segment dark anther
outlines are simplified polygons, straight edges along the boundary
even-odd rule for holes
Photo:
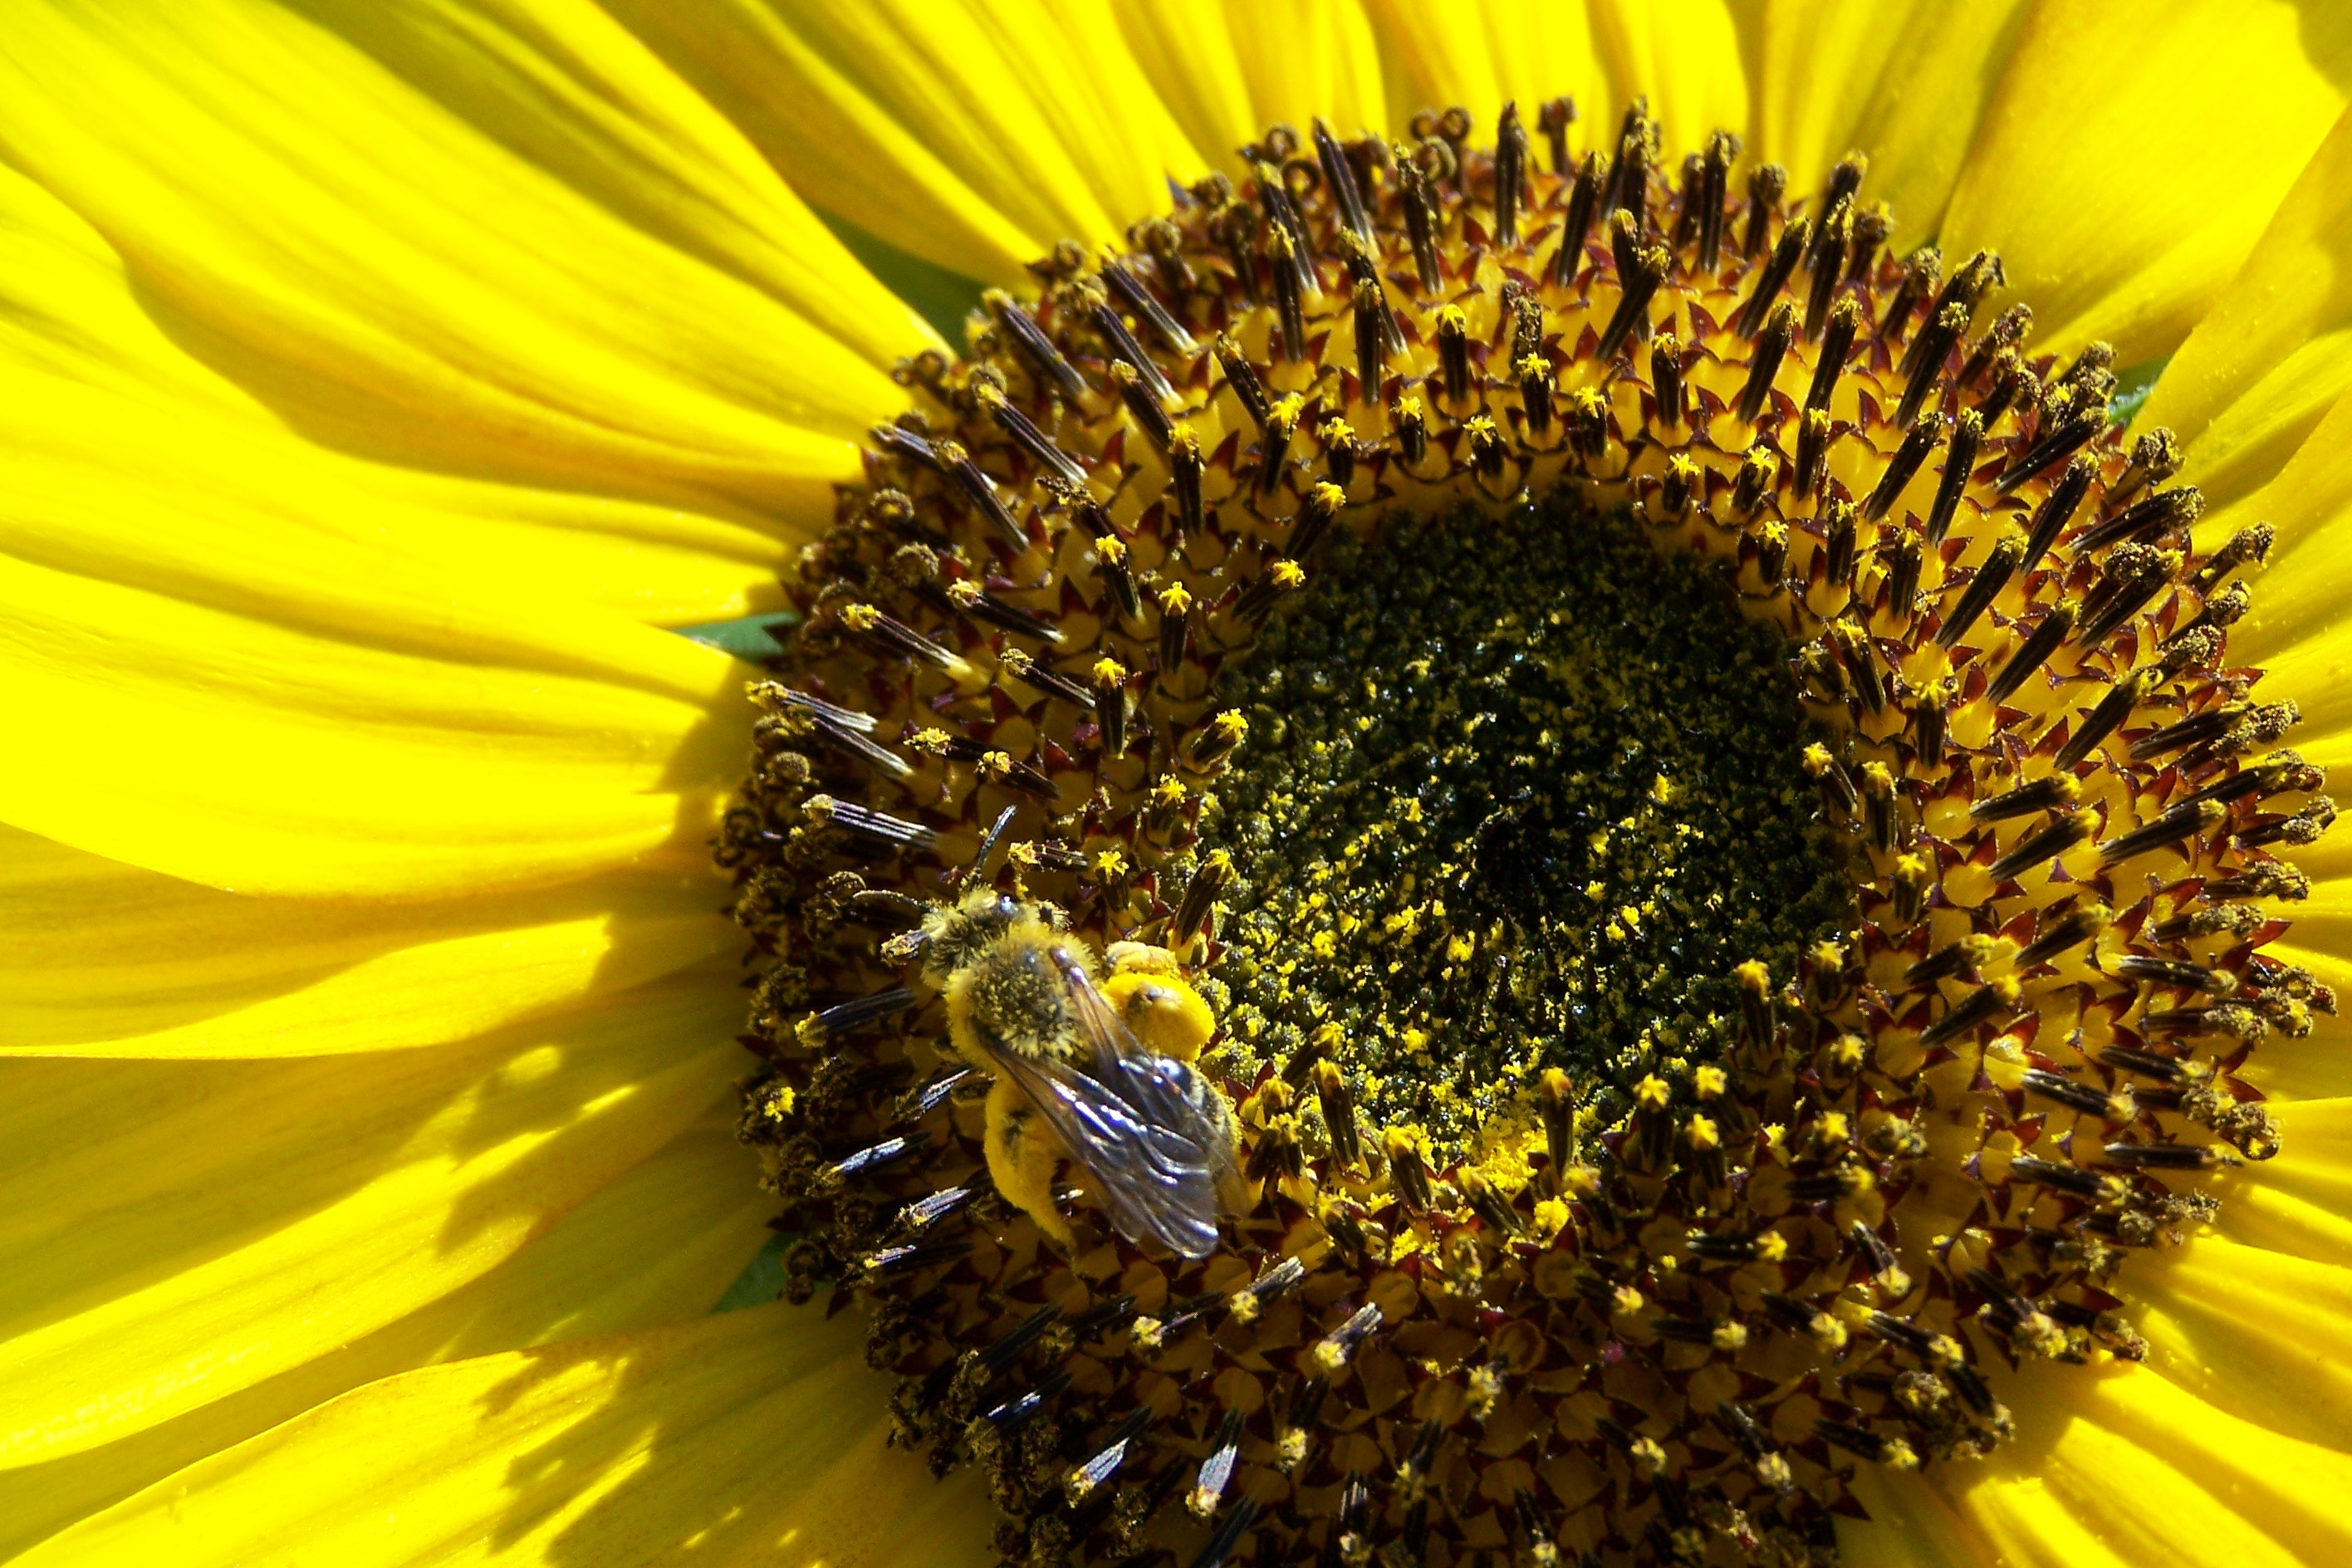
[[[1082,710],[1092,710],[1094,697],[1087,688],[1019,648],[1006,647],[999,657],[1000,668],[1006,677],[1046,693]]]
[[[1518,237],[1518,213],[1523,193],[1528,140],[1515,102],[1506,102],[1500,113],[1494,161],[1495,199],[1495,240],[1505,248],[1517,247]],[[1370,239],[1369,222],[1364,238]]]
[[[2069,773],[2052,773],[1972,804],[1968,813],[1972,820],[1982,822],[1999,821],[2042,812],[2071,808],[2081,797],[2081,784]]]
[[[1271,413],[1260,439],[1260,452],[1255,479],[1255,489],[1260,496],[1271,496],[1279,486],[1287,466],[1289,447],[1297,425],[1299,411],[1296,399],[1287,399]]]
[[[2088,838],[2091,827],[2081,816],[2071,816],[2054,821],[2023,838],[2012,850],[1996,859],[1989,868],[1989,875],[1995,883],[2010,881],[2026,871],[2070,851]]]
[[[1362,1163],[1359,1127],[1354,1115],[1352,1096],[1338,1066],[1327,1059],[1317,1063],[1315,1068],[1318,1096],[1335,1156],[1345,1168],[1360,1169]]]
[[[1396,433],[1400,451],[1408,470],[1419,468],[1427,454],[1427,426],[1425,416],[1418,399],[1403,399],[1391,408],[1391,425]]]
[[[1718,269],[1728,190],[1728,172],[1739,150],[1738,137],[1720,129],[1710,135],[1704,153],[1705,176],[1702,190],[1698,239],[1700,267],[1703,273],[1711,278]]]
[[[1808,410],[1828,410],[1833,392],[1852,351],[1862,319],[1862,310],[1858,300],[1849,298],[1840,300],[1828,313],[1805,405]]]
[[[1627,213],[1638,229],[1645,222],[1649,163],[1654,143],[1654,129],[1647,115],[1647,99],[1638,95],[1622,118],[1615,158],[1609,172],[1603,210]]]
[[[1279,170],[1261,161],[1252,164],[1253,177],[1266,220],[1269,260],[1277,273],[1286,266],[1301,295],[1318,291],[1309,237]],[[1272,243],[1276,234],[1287,242],[1286,249],[1276,250]]]
[[[2151,668],[2132,674],[2116,682],[2085,717],[2059,751],[2054,762],[2061,770],[2076,766],[2128,718],[2137,703],[2149,694],[2161,679],[2161,670]]]
[[[1932,414],[1912,421],[1895,456],[1890,459],[1860,510],[1864,520],[1875,522],[1885,517],[1941,438],[1945,421]]]
[[[1427,1169],[1416,1146],[1407,1137],[1397,1135],[1391,1138],[1388,1150],[1391,1179],[1401,1201],[1408,1211],[1414,1214],[1426,1213],[1432,1205],[1433,1199]]]
[[[1238,1500],[1192,1561],[1191,1568],[1220,1568],[1255,1522],[1261,1506],[1255,1499],[1245,1494]]]
[[[1128,309],[1150,325],[1164,347],[1172,354],[1190,355],[1197,347],[1190,332],[1181,325],[1164,306],[1122,262],[1107,257],[1099,266],[1103,277]]]
[[[1832,428],[1828,413],[1818,408],[1807,408],[1801,416],[1793,488],[1799,497],[1810,497],[1825,480]]]
[[[2010,581],[2022,557],[2026,544],[2023,534],[2012,527],[2004,530],[1960,596],[1958,603],[1937,632],[1936,643],[1946,648],[1953,647],[1992,603]]]
[[[2116,961],[2112,970],[2118,979],[2194,991],[2216,996],[2227,995],[2238,989],[2239,982],[2234,975],[2186,961],[2140,954],[2127,954]]]
[[[1996,704],[2011,697],[2068,637],[2074,623],[2074,611],[2068,605],[2062,604],[2052,607],[2016,649],[1990,684],[1989,696]]]
[[[1823,550],[1824,581],[1832,584],[1843,584],[1850,582],[1854,563],[1857,542],[1857,513],[1851,502],[1832,500],[1825,510],[1827,523]]]
[[[1973,410],[1963,410],[1955,420],[1938,484],[1926,523],[1926,542],[1931,547],[1939,546],[1947,536],[1978,456],[1983,434],[1981,417]]]
[[[929,1142],[928,1135],[918,1132],[885,1140],[844,1158],[831,1168],[831,1175],[836,1180],[845,1180],[881,1167],[908,1153],[920,1152]]]
[[[1472,391],[1472,369],[1465,320],[1460,309],[1448,306],[1437,311],[1436,327],[1441,393],[1445,401],[1457,405],[1467,402]]]
[[[1892,214],[1885,203],[1858,214],[1855,219],[1853,242],[1846,269],[1846,280],[1851,283],[1865,283],[1873,277],[1879,251],[1893,231]]]
[[[1214,353],[1228,384],[1254,422],[1263,430],[1271,416],[1272,400],[1255,369],[1238,344],[1227,336],[1221,333],[1215,341]]]
[[[970,1252],[973,1244],[971,1237],[946,1237],[884,1248],[868,1255],[863,1260],[864,1270],[873,1277],[883,1277],[954,1262]]]
[[[1098,667],[1094,705],[1104,754],[1112,757],[1123,756],[1128,747],[1128,695],[1120,669],[1110,660]]]
[[[1955,384],[1963,389],[1979,386],[2003,352],[2013,353],[2032,329],[2032,311],[2030,306],[2020,301],[2001,312],[1974,345]]]
[[[2014,988],[1988,984],[1977,989],[1919,1033],[1921,1046],[1933,1047],[1969,1032],[2006,1014],[2015,1004]],[[2037,839],[2048,837],[2053,829],[2036,836]],[[1996,868],[1995,879],[2005,879]]]
[[[875,426],[868,434],[878,448],[935,472],[942,473],[946,471],[938,451],[924,436],[896,424]]]
[[[2049,1188],[2085,1201],[2096,1201],[2101,1194],[2103,1183],[2096,1174],[2072,1165],[2057,1163],[2034,1157],[2020,1155],[2010,1161],[2009,1178]]]
[[[1867,170],[1867,155],[1859,151],[1852,151],[1832,168],[1814,209],[1825,216],[1834,212],[1842,203],[1850,205],[1857,194]],[[1816,266],[1826,249],[1825,244],[1818,244],[1807,256],[1808,268]]]
[[[1938,353],[1938,357],[1964,336],[1976,308],[1989,289],[2004,279],[1999,258],[1990,251],[1979,249],[1946,281],[1929,311],[1931,321],[1939,321],[1955,307],[1960,311],[1950,340]],[[1913,342],[1901,367],[1907,374],[1916,366],[1918,357],[1927,352],[1924,337]]]
[[[2027,550],[2021,569],[2031,572],[2070,522],[2097,473],[2096,462],[2085,455],[2074,458],[2035,512],[2029,530]]]
[[[1195,871],[1176,910],[1171,924],[1178,943],[1189,942],[1206,924],[1217,900],[1234,881],[1234,868],[1230,858],[1220,850],[1206,857]]]
[[[1032,1312],[1016,1326],[974,1354],[978,1366],[992,1373],[1002,1371],[1062,1318],[1060,1308],[1047,1304]]]
[[[1852,240],[1853,216],[1850,203],[1843,202],[1825,209],[1825,216],[1814,237],[1812,253],[1808,259],[1811,275],[1804,321],[1804,337],[1810,342],[1821,334],[1840,284],[1845,253]]]
[[[1663,426],[1671,426],[1680,422],[1683,415],[1682,343],[1672,332],[1662,332],[1654,339],[1652,346],[1651,373],[1654,416]]]
[[[2217,1146],[2172,1143],[2141,1144],[2119,1142],[2106,1144],[2102,1152],[2107,1163],[2125,1169],[2190,1170],[2210,1170],[2232,1162],[2231,1156]]]
[[[2102,1050],[2098,1058],[2102,1066],[2165,1084],[2177,1086],[2188,1082],[2188,1070],[2185,1064],[2174,1058],[2145,1051],[2112,1046]]]
[[[1552,276],[1553,284],[1564,289],[1573,289],[1585,259],[1591,232],[1599,215],[1603,177],[1600,155],[1589,153],[1576,176],[1563,220],[1560,246],[1555,256]]]
[[[2191,581],[2200,593],[2210,594],[2213,586],[2241,566],[2266,560],[2275,540],[2275,527],[2269,522],[2259,522],[2237,531],[2196,570]]]
[[[1400,157],[1397,167],[1399,193],[1421,290],[1425,295],[1434,297],[1442,288],[1443,276],[1437,245],[1435,219],[1427,187],[1427,177],[1412,159]]]
[[[2111,634],[2141,612],[2159,592],[2171,583],[2179,563],[2178,556],[2141,546],[2125,545],[2106,563],[2108,574],[2086,600],[2078,636],[2085,650],[2096,647]],[[2125,551],[2143,550],[2146,553],[2125,560]]]
[[[1087,471],[1075,459],[1060,450],[1024,411],[1009,402],[998,389],[983,384],[975,391],[980,405],[991,416],[1010,438],[1039,465],[1071,485],[1084,484]]]
[[[882,847],[926,851],[939,842],[937,833],[929,827],[827,795],[816,795],[803,803],[803,809],[811,823],[821,823]]]
[[[1267,234],[1266,251],[1274,281],[1284,360],[1289,363],[1298,363],[1307,357],[1306,320],[1304,312],[1304,290],[1296,275],[1296,269],[1286,265],[1293,257],[1291,238],[1277,229]]]
[[[2025,1090],[2082,1113],[2099,1116],[2112,1121],[2127,1121],[2132,1113],[2131,1100],[2095,1085],[2040,1069],[2027,1069],[2021,1080]]]
[[[1172,584],[1158,594],[1159,622],[1156,647],[1159,676],[1164,681],[1170,679],[1181,664],[1190,637],[1192,605],[1191,596],[1182,590],[1181,584]]]
[[[1154,399],[1163,404],[1174,396],[1172,387],[1154,360],[1141,347],[1108,300],[1097,293],[1091,301],[1087,319],[1110,353],[1114,363],[1124,363],[1130,367]]]
[[[1669,254],[1663,247],[1651,247],[1636,253],[1631,276],[1623,279],[1623,291],[1595,350],[1596,358],[1604,363],[1613,358],[1637,326],[1643,323],[1645,311],[1672,263]]]
[[[1352,293],[1354,333],[1360,401],[1376,407],[1381,402],[1385,355],[1385,307],[1378,282],[1357,282]]]
[[[1152,394],[1145,381],[1124,361],[1115,361],[1111,366],[1112,380],[1135,425],[1161,454],[1169,452],[1175,426],[1160,399]]]
[[[1948,356],[1967,328],[1967,312],[1957,303],[1944,308],[1920,332],[1911,344],[1912,363],[1895,417],[1896,424],[1908,425],[1927,405],[1940,384]]]
[[[1364,194],[1347,156],[1327,122],[1319,117],[1313,121],[1312,132],[1318,158],[1327,187],[1332,192],[1342,224],[1360,244],[1368,247],[1374,244],[1373,226],[1365,206]]]
[[[1565,177],[1571,172],[1567,137],[1568,127],[1578,119],[1578,108],[1572,97],[1561,96],[1547,100],[1538,109],[1538,129],[1548,141],[1554,174]]]
[[[2183,458],[2178,439],[2169,428],[2158,427],[2137,437],[2126,468],[2106,494],[2110,505],[2127,500],[2144,487],[2160,485],[2179,469]]]
[[[1899,340],[1910,324],[1911,317],[1920,304],[1934,293],[1942,279],[1942,252],[1932,247],[1922,247],[1906,259],[1904,277],[1880,325],[1880,336],[1891,341]]]
[[[982,1418],[1000,1433],[1015,1430],[1058,1397],[1069,1386],[1070,1375],[1067,1370],[1057,1370],[1039,1383],[1036,1387],[987,1411]]]
[[[1906,531],[1898,536],[1887,552],[1886,607],[1891,615],[1907,620],[1913,613],[1923,564],[1924,547],[1920,537]]]
[[[1785,354],[1796,336],[1797,323],[1795,307],[1784,301],[1772,309],[1760,334],[1756,337],[1747,377],[1736,406],[1738,419],[1752,425],[1762,412]]]
[[[2149,493],[2119,512],[2084,530],[2074,542],[2077,553],[2087,553],[2118,542],[2149,541],[2189,525],[2203,512],[2202,492],[2193,485]]]
[[[971,455],[954,442],[939,442],[939,458],[970,504],[995,531],[1010,555],[1019,555],[1028,549],[1028,532],[1008,509],[992,479],[971,459]]]
[[[1303,563],[1336,517],[1344,501],[1344,494],[1334,484],[1318,484],[1310,489],[1301,502],[1286,548],[1289,557]]]
[[[1049,384],[1067,402],[1076,403],[1087,392],[1086,383],[1029,312],[1003,290],[989,290],[982,301],[1040,382]]]
[[[1202,485],[1206,467],[1198,437],[1188,426],[1174,432],[1167,447],[1177,531],[1170,549],[1179,548],[1182,539],[1197,536],[1205,530],[1205,515]]]
[[[2170,844],[2177,844],[2192,834],[2210,830],[2226,816],[2227,808],[2217,800],[2178,803],[2140,826],[2098,845],[2103,862],[2112,865]]]
[[[1672,234],[1672,248],[1679,254],[1688,247],[1696,237],[1706,178],[1706,162],[1702,154],[1695,152],[1685,156],[1680,200],[1677,205],[1677,216]]]
[[[1787,171],[1779,163],[1766,163],[1752,171],[1748,184],[1749,199],[1742,244],[1743,254],[1752,259],[1761,252],[1769,236],[1770,217],[1786,189]]]
[[[2045,433],[2005,468],[1995,486],[1997,494],[2007,495],[2064,458],[2075,453],[2105,428],[2104,414],[2092,412],[2074,415]]]
[[[1552,424],[1553,400],[1556,390],[1555,378],[1549,363],[1539,355],[1531,353],[1517,362],[1522,408],[1529,435],[1539,438],[1548,433]]]
[[[1776,300],[1792,276],[1807,243],[1812,226],[1809,219],[1801,216],[1791,219],[1768,261],[1759,269],[1755,286],[1736,321],[1735,330],[1743,336],[1754,337],[1762,328]]]

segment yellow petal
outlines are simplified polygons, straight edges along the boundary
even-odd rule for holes
[[[2271,1100],[2269,1107],[2282,1131],[2286,1151],[2280,1158],[2228,1177],[2220,1188],[2223,1202],[2213,1229],[2232,1240],[2320,1264],[2352,1266],[2352,1097]],[[2329,1044],[2339,1055],[2343,1047],[2340,1037]]]
[[[2145,1366],[2099,1373],[2077,1368],[2041,1365],[2003,1390],[2018,1418],[2021,1436],[1983,1465],[1947,1468],[1937,1476],[1962,1517],[2010,1561],[2022,1564],[2213,1564],[2215,1568],[2338,1562],[2352,1549],[2352,1523],[2339,1505],[2352,1477],[2352,1455],[2298,1441],[2213,1407]]]
[[[16,6],[0,58],[0,139],[9,161],[55,193],[105,237],[186,343],[302,429],[345,448],[416,465],[663,496],[689,486],[760,498],[843,468],[845,441],[899,400],[877,361],[929,340],[924,328],[858,268],[718,116],[683,89],[633,40],[587,6],[330,6],[319,21],[249,0],[179,0],[94,12]]]
[[[1895,1471],[1877,1466],[1858,1467],[1849,1486],[1868,1514],[1867,1519],[1840,1518],[1836,1522],[1840,1568],[1978,1568],[1995,1560],[1992,1551],[1931,1484],[1916,1472]]]
[[[1478,127],[1476,141],[1490,141],[1502,103],[1515,100],[1533,139],[1538,105],[1564,94],[1576,100],[1580,118],[1570,128],[1570,146],[1613,148],[1619,119],[1632,93],[1652,88],[1611,81],[1603,68],[1591,22],[1580,5],[1547,5],[1528,0],[1486,0],[1475,5],[1445,4],[1443,0],[1375,0],[1371,6],[1384,55],[1400,87],[1391,104],[1391,121],[1401,132],[1415,110],[1460,106],[1470,111]]]
[[[1750,118],[1750,94],[1741,39],[1734,8],[1724,0],[1591,0],[1591,17],[1595,49],[1612,82],[1619,109],[1637,94],[1648,95],[1651,113],[1659,120],[1669,169],[1679,171],[1681,154],[1697,149],[1718,127],[1744,133]]]
[[[725,1097],[740,1065],[739,996],[719,973],[693,972],[551,1020],[516,1026],[463,1047],[284,1063],[0,1063],[12,1087],[0,1101],[11,1161],[0,1185],[0,1465],[16,1465],[92,1447],[270,1378],[396,1320],[482,1276]]]
[[[2126,1288],[2135,1324],[2149,1342],[2148,1365],[2216,1407],[2301,1440],[2336,1447],[2352,1447],[2352,1369],[2340,1352],[2352,1331],[2352,1270],[2329,1262],[2293,1257],[2207,1233],[2168,1256],[2133,1260]],[[2238,1189],[2262,1185],[2259,1174],[2224,1195],[2224,1213],[2236,1203]]]
[[[412,1373],[365,1387],[163,1481],[20,1559],[26,1565],[170,1562],[175,1568],[317,1562],[353,1567],[457,1562],[595,1563],[601,1568],[682,1562],[798,1567],[987,1562],[987,1508],[974,1479],[937,1486],[913,1456],[883,1447],[885,1381],[861,1363],[853,1323],[778,1305],[624,1338],[490,1357]]]
[[[78,463],[26,462],[21,444],[0,488],[19,509],[0,523],[0,679],[10,693],[11,742],[43,765],[0,770],[0,819],[107,857],[239,891],[415,895],[547,881],[642,856],[676,839],[680,868],[700,858],[716,803],[741,764],[740,668],[710,649],[586,608],[474,602],[409,561],[314,541],[291,561],[269,548],[301,539],[251,500],[205,492],[190,474],[107,477],[89,451]],[[58,405],[59,436],[96,447],[107,434]],[[36,411],[17,409],[11,436],[26,442]],[[152,582],[152,588],[83,574],[91,571]],[[143,526],[153,540],[142,560],[135,532]]]
[[[1756,119],[1751,157],[1788,167],[1793,193],[1818,192],[1834,164],[1850,151],[1862,150],[1870,158],[1862,200],[1891,205],[1900,251],[1934,235],[1987,102],[2002,71],[2023,12],[2023,0],[1956,5],[1927,0],[1864,6],[1830,0],[1798,0],[1762,7],[1757,44],[1761,58],[1755,73]]]
[[[733,1136],[734,1106],[724,1102],[658,1152],[581,1203],[509,1259],[470,1284],[357,1341],[184,1415],[83,1453],[0,1472],[0,1561],[165,1477],[364,1384],[429,1364],[561,1341],[629,1332],[698,1318],[709,1309],[759,1245],[775,1203],[755,1186],[752,1159]]]
[[[623,990],[742,947],[742,935],[717,912],[726,885],[709,874],[611,873],[543,891],[414,904],[341,904],[239,896],[177,880],[0,826],[0,1052],[16,1055],[189,1058],[285,1057],[420,1047],[459,1039],[579,1000]]]
[[[866,5],[725,0],[709,6],[680,6],[665,0],[618,0],[607,8],[735,120],[810,203],[906,252],[969,277],[1014,283],[1029,280],[1024,266],[1064,237],[1092,244],[1119,239],[1130,223],[1166,209],[1168,177],[1189,181],[1205,168],[1129,50],[1105,0],[1016,0],[999,5],[894,0]]]
[[[41,409],[64,397],[78,410],[110,473],[139,470],[165,484],[184,484],[188,453],[235,452],[234,476],[257,490],[331,486],[341,499],[311,513],[316,527],[342,537],[411,550],[494,595],[532,598],[573,596],[659,624],[688,624],[772,606],[780,595],[775,581],[793,548],[778,518],[730,507],[714,497],[688,507],[464,479],[339,457],[296,437],[267,405],[175,343],[146,310],[120,256],[85,222],[27,178],[0,167],[0,364],[7,377],[7,406]],[[814,483],[785,510],[805,534],[830,517],[830,488]],[[163,449],[141,453],[141,436],[162,433]]]
[[[1274,123],[1285,122],[1305,132],[1317,115],[1327,119],[1342,135],[1391,130],[1379,55],[1370,24],[1355,0],[1223,0],[1209,5],[1186,0],[1118,0],[1114,6],[1122,36],[1147,77],[1193,147],[1232,174],[1243,173],[1236,149],[1258,140]]]
[[[2211,504],[2229,501],[2262,486],[2286,462],[2352,382],[2352,112],[2335,126],[2270,220],[2244,267],[2171,360],[2137,418],[2145,426],[2169,426],[2186,445],[2183,479],[2198,483]]]
[[[2352,12],[2267,0],[2189,0],[2158,7],[2108,2],[2038,4],[2029,15],[1947,211],[1940,241],[1948,258],[1988,246],[2003,257],[2010,295],[2034,307],[2037,348],[2065,353],[2089,340],[2109,340],[2126,367],[2168,354],[2218,297],[2343,106],[2352,70]]]

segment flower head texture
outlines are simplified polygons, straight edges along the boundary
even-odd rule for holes
[[[2352,1552],[2352,1081],[2336,1004],[2352,956],[2328,775],[2352,748],[2339,547],[2352,529],[2352,14],[2285,3],[1857,5],[1696,0],[801,5],[788,0],[24,0],[0,29],[0,1562],[210,1563],[2295,1563]]]

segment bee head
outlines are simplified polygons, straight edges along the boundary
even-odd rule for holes
[[[951,975],[972,962],[1024,917],[1029,907],[993,888],[971,889],[957,903],[937,905],[925,916],[918,931],[925,980],[936,988],[945,989]]]
[[[956,972],[944,989],[952,1030],[961,1046],[967,1030],[1022,1057],[1040,1058],[1067,1055],[1076,1037],[1076,1022],[1054,931],[1041,920],[1021,918],[971,963]]]

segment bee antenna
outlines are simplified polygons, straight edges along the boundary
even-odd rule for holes
[[[985,879],[989,868],[1010,828],[1018,808],[1009,805],[1001,812],[982,839],[974,858],[962,873],[955,878],[951,885],[961,887],[978,886]]]

